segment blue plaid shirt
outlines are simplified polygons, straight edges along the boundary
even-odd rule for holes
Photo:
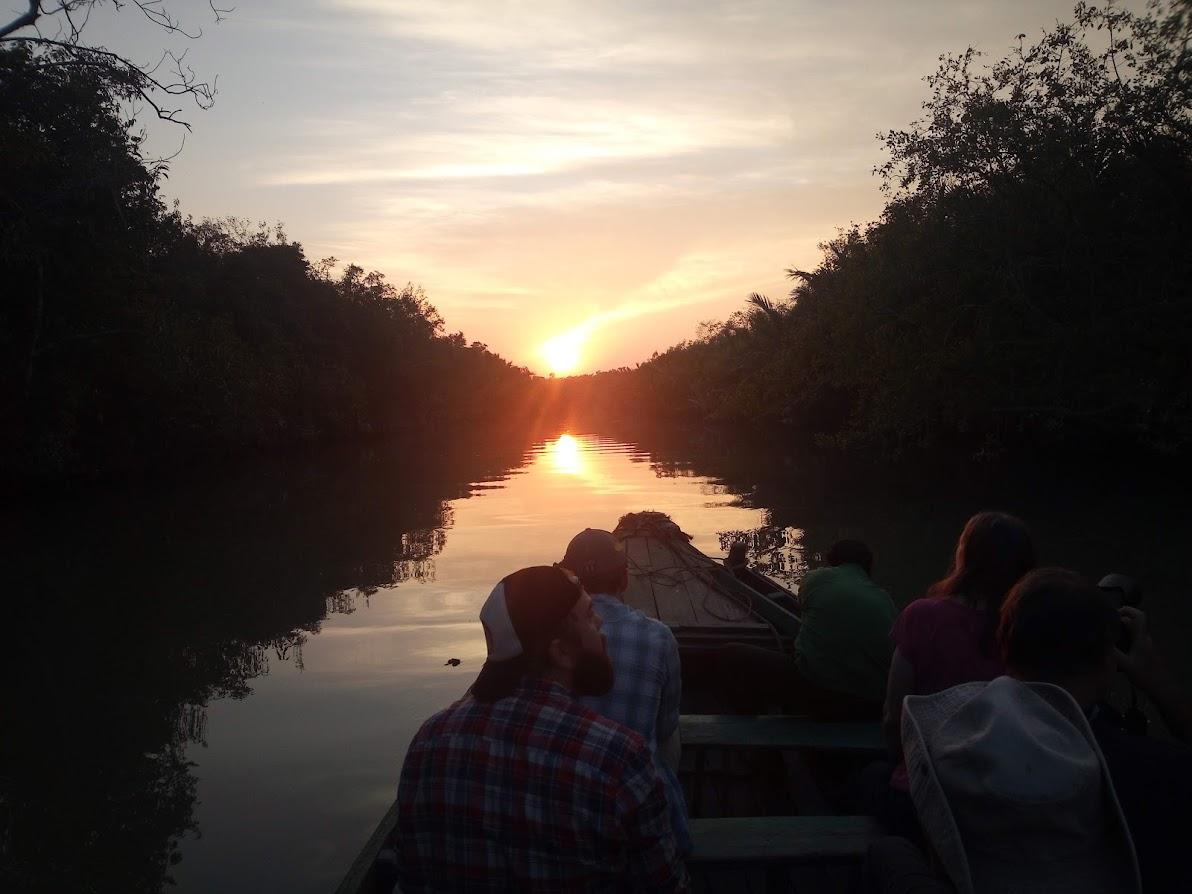
[[[601,618],[609,654],[615,670],[615,680],[612,690],[604,696],[579,698],[580,702],[594,711],[619,722],[638,732],[650,746],[666,791],[672,825],[682,854],[690,852],[691,846],[685,801],[677,775],[659,754],[659,744],[675,732],[679,724],[681,687],[680,664],[677,641],[668,626],[628,606],[618,598],[604,594],[592,594],[594,609]]]
[[[399,784],[397,836],[399,885],[406,894],[421,892],[687,892],[689,881],[668,820],[666,796],[647,747],[636,733],[581,706],[560,684],[526,677],[512,695],[487,704],[467,696],[425,722],[408,749]]]

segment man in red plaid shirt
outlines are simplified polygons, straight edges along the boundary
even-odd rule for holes
[[[500,581],[480,612],[489,657],[467,695],[423,724],[408,750],[399,785],[398,868],[401,891],[687,891],[688,878],[671,829],[665,793],[648,745],[633,731],[582,706],[574,696],[605,694],[612,685],[613,671],[590,597],[569,572],[557,567],[526,567]]]

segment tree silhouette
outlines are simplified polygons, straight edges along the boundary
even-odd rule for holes
[[[189,130],[190,124],[178,117],[183,109],[174,105],[180,98],[189,98],[201,109],[211,108],[216,94],[215,81],[202,80],[186,62],[186,54],[166,49],[155,63],[139,63],[101,46],[86,43],[84,32],[96,7],[102,5],[100,0],[64,0],[54,3],[29,0],[27,9],[6,24],[0,25],[0,46],[24,46],[38,51],[37,64],[42,67],[85,68],[115,95],[125,100],[140,100],[150,107],[158,118],[182,125]],[[162,0],[115,0],[111,5],[118,11],[129,6],[166,34],[193,40],[202,35],[202,30],[188,28]],[[209,0],[208,5],[214,22],[219,22],[232,9],[222,9]]]
[[[577,392],[615,391],[607,405],[658,416],[786,424],[794,435],[836,447],[863,446],[889,451],[941,446],[969,453],[1050,447],[1081,452],[1122,449],[1179,453],[1192,446],[1192,379],[1182,348],[1192,336],[1192,92],[1192,6],[1184,0],[1137,14],[1112,6],[1077,5],[1072,22],[1057,24],[1032,44],[1020,37],[1008,56],[988,63],[973,49],[940,58],[920,120],[882,136],[889,160],[877,168],[889,200],[877,221],[847,229],[822,245],[823,258],[815,270],[788,270],[795,283],[790,304],[778,306],[755,294],[729,321],[648,360],[633,372],[575,384]]]

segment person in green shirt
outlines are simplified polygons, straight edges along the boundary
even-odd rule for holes
[[[892,650],[888,634],[897,613],[890,595],[870,579],[873,556],[867,545],[854,539],[835,542],[826,555],[828,565],[808,573],[798,594],[801,626],[795,642],[794,656],[744,644],[725,645],[717,655],[717,668],[722,690],[736,709],[756,713],[775,703],[788,713],[807,714],[823,720],[880,720]]]
[[[833,545],[827,554],[828,566],[807,573],[800,591],[801,626],[795,645],[795,664],[802,675],[823,689],[847,694],[880,705],[884,699],[892,651],[889,633],[897,611],[889,594],[871,580],[872,554],[864,543],[854,540],[842,540]]]

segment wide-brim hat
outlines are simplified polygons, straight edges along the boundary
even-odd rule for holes
[[[1141,891],[1135,849],[1103,757],[1086,717],[1069,693],[1060,687],[1002,677],[991,682],[966,684],[928,696],[908,696],[903,703],[902,736],[912,795],[925,836],[960,894],[1120,894]]]

